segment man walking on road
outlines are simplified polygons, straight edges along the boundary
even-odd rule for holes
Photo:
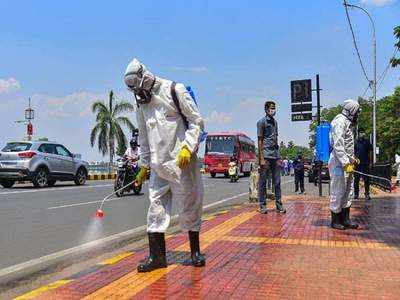
[[[370,166],[372,159],[372,146],[369,140],[365,138],[365,133],[364,129],[360,128],[359,131],[359,136],[356,142],[355,147],[355,156],[361,161],[356,167],[356,171],[359,171],[363,173],[370,174]],[[361,175],[357,173],[354,173],[354,199],[359,199],[359,184]],[[365,199],[370,201],[370,184],[369,177],[362,175],[364,183],[365,189]]]
[[[298,191],[300,187],[300,194],[302,194],[305,192],[304,185],[304,162],[302,158],[302,155],[298,155],[297,159],[294,161],[293,165],[294,169],[295,181],[295,192],[299,192]]]
[[[286,211],[281,201],[281,167],[278,162],[280,158],[278,142],[278,126],[274,117],[276,113],[276,104],[272,101],[267,101],[264,107],[266,116],[257,122],[257,128],[259,159],[260,173],[258,195],[260,208],[259,209],[260,213],[265,214],[267,213],[266,202],[266,186],[268,170],[270,170],[272,175],[272,181],[274,186],[276,210],[284,214]]]

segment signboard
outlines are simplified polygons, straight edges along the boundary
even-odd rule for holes
[[[307,79],[303,80],[299,80],[291,81],[291,102],[293,103],[312,102],[312,96],[311,79]]]
[[[292,121],[308,121],[312,120],[312,113],[302,113],[298,114],[292,114]]]
[[[307,103],[305,104],[295,104],[291,106],[292,112],[311,112],[312,110],[312,103]]]

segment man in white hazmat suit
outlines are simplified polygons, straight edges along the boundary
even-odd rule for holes
[[[140,183],[146,179],[149,168],[151,172],[149,187],[149,193],[150,205],[147,216],[147,227],[150,254],[146,261],[138,266],[138,272],[146,272],[167,266],[164,234],[170,223],[172,200],[177,208],[179,215],[179,222],[181,229],[188,232],[191,251],[191,264],[197,267],[205,266],[205,257],[200,253],[199,238],[203,200],[203,184],[197,160],[196,150],[198,146],[200,134],[204,127],[203,120],[194,101],[183,84],[176,84],[171,81],[157,77],[150,73],[144,65],[134,58],[127,67],[124,78],[125,83],[135,96],[138,107],[137,112],[137,120],[139,131],[139,142],[141,146],[140,169],[137,179]]]
[[[360,108],[358,102],[354,100],[345,100],[342,112],[336,116],[331,123],[330,142],[332,149],[328,165],[331,178],[330,186],[331,192],[330,198],[331,222],[331,227],[337,229],[343,230],[347,228],[356,228],[359,226],[350,221],[350,208],[352,203],[353,193],[353,172],[358,160],[354,155],[354,125],[356,124]]]

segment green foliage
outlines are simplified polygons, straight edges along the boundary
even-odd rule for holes
[[[125,144],[118,143],[116,151],[116,154],[121,157],[124,155],[127,149],[127,145]]]
[[[397,40],[395,43],[395,46],[399,52],[400,50],[400,26],[396,26],[394,29],[394,35]],[[393,68],[399,66],[400,64],[400,58],[396,58],[395,56],[393,57],[392,57],[390,61],[391,65]]]
[[[110,163],[112,163],[116,144],[118,145],[118,152],[122,151],[122,149],[126,149],[127,140],[122,128],[125,126],[131,131],[135,130],[135,127],[127,117],[122,115],[122,114],[134,111],[134,107],[130,102],[120,101],[113,105],[114,98],[113,91],[110,91],[109,98],[109,103],[108,107],[103,101],[97,101],[92,104],[92,111],[96,116],[96,124],[91,132],[90,141],[92,148],[97,143],[99,152],[103,155],[110,154]]]
[[[286,158],[294,160],[300,153],[304,157],[302,158],[307,158],[311,159],[313,154],[312,150],[306,147],[302,146],[295,145],[293,141],[289,141],[286,147],[283,141],[280,144],[280,155],[282,159]]]
[[[377,101],[377,145],[380,149],[378,160],[382,161],[387,160],[393,160],[396,150],[400,151],[400,87],[397,87],[392,95],[387,96]],[[364,129],[367,135],[372,135],[372,103],[360,98],[358,100],[361,107],[361,112],[358,121],[358,127]],[[323,121],[331,122],[334,117],[341,112],[343,106],[339,105],[337,106],[323,109],[321,114]],[[315,147],[315,138],[314,134],[316,126],[316,121],[313,121],[310,125],[310,147]]]

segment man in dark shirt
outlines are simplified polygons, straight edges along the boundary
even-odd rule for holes
[[[356,170],[366,174],[370,173],[370,168],[372,153],[372,146],[369,140],[365,138],[365,132],[363,129],[359,129],[359,137],[356,141],[355,146],[355,156],[360,160],[360,164],[356,165]],[[369,177],[361,175],[357,173],[354,173],[354,199],[358,199],[359,195],[359,187],[360,177],[362,176],[364,182],[365,190],[365,199],[368,200],[370,199],[370,192],[369,194],[370,186]]]
[[[278,141],[278,126],[276,121],[274,118],[276,111],[276,104],[272,101],[266,101],[264,108],[267,115],[257,122],[257,128],[259,159],[260,172],[258,194],[260,209],[259,211],[264,214],[267,214],[266,203],[266,185],[268,170],[270,170],[272,174],[272,179],[274,187],[276,209],[278,212],[285,213],[286,211],[281,201],[281,188],[280,184],[281,178],[281,167],[279,163],[280,159]]]
[[[304,162],[302,158],[302,155],[298,155],[297,159],[293,162],[294,171],[295,177],[295,192],[298,192],[300,185],[300,194],[302,194],[305,192],[304,185]]]

